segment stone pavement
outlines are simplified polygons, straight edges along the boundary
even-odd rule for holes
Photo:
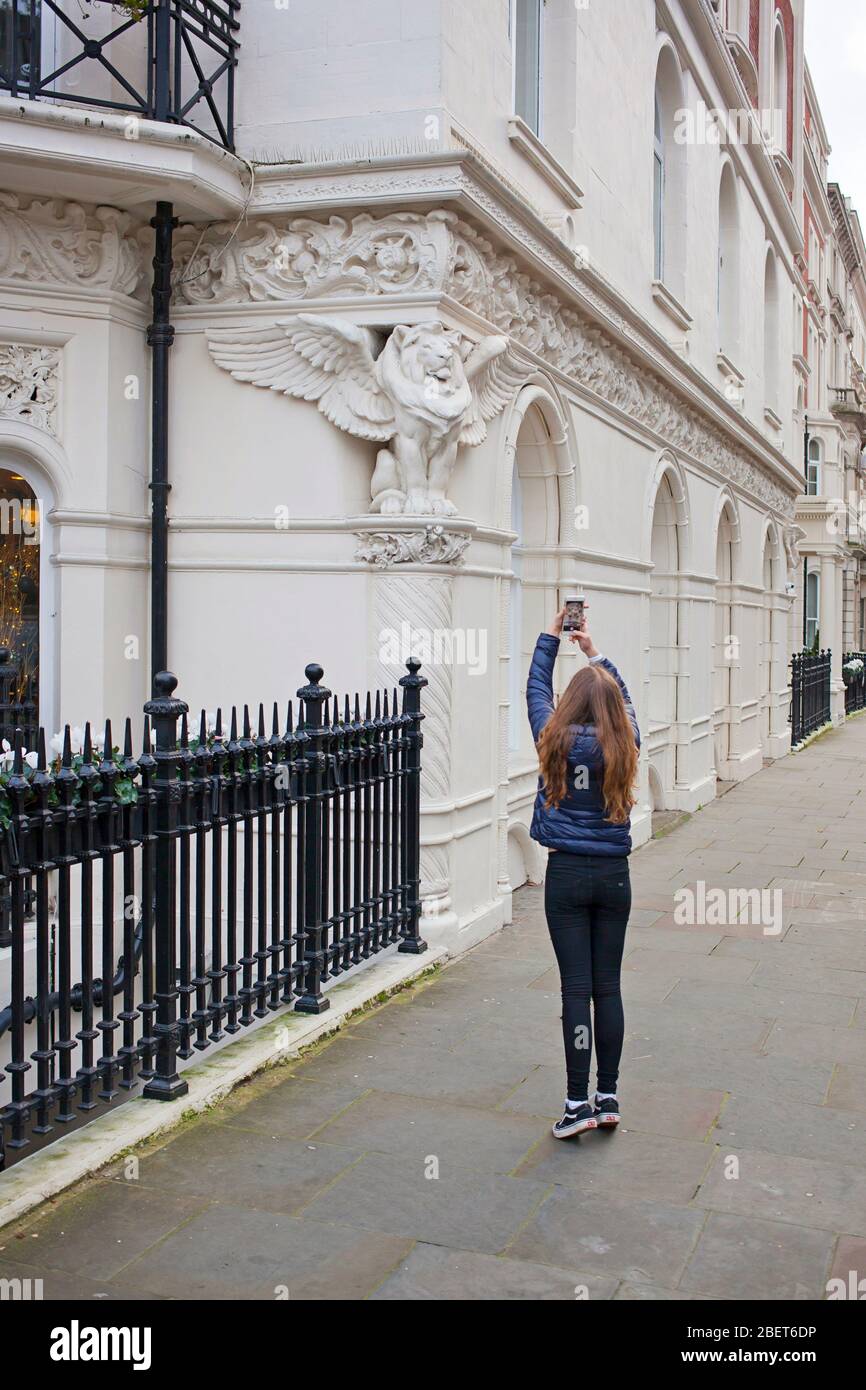
[[[573,1299],[586,1290],[590,1299],[820,1299],[830,1276],[866,1278],[866,736],[864,717],[753,777],[632,858],[634,902],[625,963],[626,1037],[621,1090],[625,1119],[620,1131],[557,1143],[548,1131],[563,1096],[558,984],[537,888],[519,893],[514,923],[445,970],[365,1016],[306,1056],[247,1084],[210,1112],[142,1151],[137,1169],[125,1159],[0,1236],[0,1277],[42,1277],[46,1299]],[[674,920],[673,893],[702,879],[709,889],[779,888],[784,896],[782,935],[766,934],[761,922],[687,926]]]

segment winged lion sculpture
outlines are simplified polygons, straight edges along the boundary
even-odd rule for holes
[[[357,437],[389,445],[379,450],[371,484],[372,511],[388,515],[401,513],[453,515],[458,510],[446,495],[460,444],[479,444],[487,435],[487,424],[504,408],[531,369],[514,354],[507,338],[491,334],[473,346],[461,333],[436,322],[393,327],[383,348],[375,332],[350,321],[311,314],[303,314],[260,329],[213,328],[207,340],[213,360],[237,379],[319,404],[318,408],[333,424]]]

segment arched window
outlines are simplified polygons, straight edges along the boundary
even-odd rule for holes
[[[659,54],[654,94],[652,215],[653,219],[653,279],[662,282],[680,302],[685,298],[686,269],[686,165],[687,142],[678,133],[678,120],[685,106],[682,78],[672,49],[666,45]]]
[[[787,52],[783,25],[777,11],[774,37],[773,56],[773,132],[774,142],[780,150],[787,150],[787,141],[788,84],[787,77]]]
[[[765,404],[778,413],[779,375],[779,338],[780,332],[778,282],[774,253],[770,250],[767,254],[765,265],[764,298],[764,382]]]
[[[815,437],[809,439],[807,459],[806,495],[820,495],[821,485],[821,474],[822,454],[821,441]]]
[[[0,736],[12,744],[15,727],[22,727],[25,749],[35,750],[39,715],[39,603],[41,526],[40,503],[21,474],[0,467]]]
[[[664,279],[664,145],[661,113],[657,91],[654,104],[655,116],[654,139],[653,189],[654,271],[654,278],[660,281]]]
[[[720,181],[718,223],[717,312],[720,350],[732,361],[737,362],[739,343],[739,233],[736,183],[730,162],[726,162],[723,167]]]

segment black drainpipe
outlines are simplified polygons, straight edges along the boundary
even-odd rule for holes
[[[168,545],[168,418],[169,396],[169,351],[174,339],[174,329],[170,321],[173,228],[177,225],[171,202],[158,202],[151,224],[155,231],[152,292],[153,320],[147,331],[147,341],[152,350],[152,376],[151,393],[152,415],[151,450],[152,531],[151,546],[151,677],[168,668],[167,642],[168,608],[167,583]]]

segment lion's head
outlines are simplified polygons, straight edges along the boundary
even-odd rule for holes
[[[402,325],[394,328],[383,350],[380,360],[383,376],[393,385],[401,379],[417,387],[432,386],[434,394],[448,395],[467,387],[461,352],[462,335],[458,332],[446,330],[440,322],[411,327]]]

